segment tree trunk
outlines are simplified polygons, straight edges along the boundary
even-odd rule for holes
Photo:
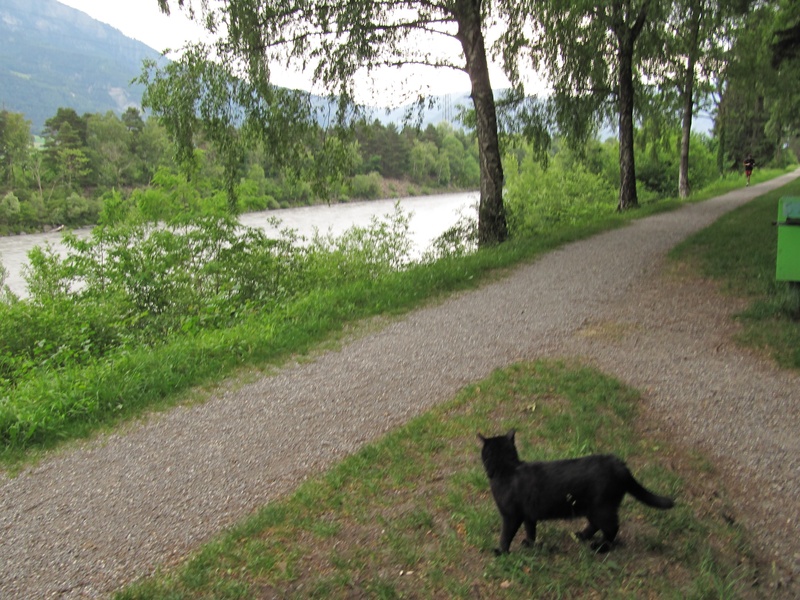
[[[727,140],[726,109],[726,88],[725,81],[722,79],[717,82],[717,92],[719,99],[717,103],[717,112],[714,124],[714,132],[718,140],[717,151],[717,166],[719,175],[722,176],[725,171],[725,157]]]
[[[620,186],[618,211],[638,207],[635,168],[633,111],[634,99],[633,76],[633,54],[634,40],[630,31],[626,30],[619,40],[619,83],[618,96],[619,118],[619,142]]]
[[[682,135],[681,139],[678,188],[680,198],[687,198],[690,193],[690,187],[688,175],[691,132],[694,105],[693,100],[694,76],[695,65],[698,49],[701,8],[693,5],[691,19],[691,28],[685,77],[681,92],[683,96]]]
[[[456,0],[454,13],[459,26],[457,37],[462,45],[466,63],[466,70],[471,80],[471,97],[475,106],[480,167],[480,199],[478,233],[480,247],[504,242],[507,237],[507,226],[502,196],[504,179],[499,146],[496,108],[490,81],[484,39],[481,28],[481,17],[480,0]]]
[[[693,92],[693,60],[691,58],[689,62],[692,67],[692,71],[687,74],[687,79],[684,94],[681,144],[680,151],[679,176],[679,197],[684,199],[688,197],[690,192],[689,178],[688,177],[690,144],[693,107],[693,102],[692,98]]]

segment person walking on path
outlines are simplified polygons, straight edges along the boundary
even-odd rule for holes
[[[753,169],[755,164],[755,161],[750,153],[744,161],[744,165],[746,178],[747,182],[746,181],[746,186],[750,186],[750,180]]]

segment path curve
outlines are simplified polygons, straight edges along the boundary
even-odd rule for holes
[[[513,362],[547,356],[579,355],[644,391],[647,407],[666,427],[688,441],[704,445],[727,466],[734,482],[746,487],[755,475],[765,480],[757,499],[763,499],[764,511],[748,513],[751,527],[763,529],[760,542],[777,550],[780,568],[800,579],[800,552],[795,531],[800,520],[800,476],[798,472],[798,376],[775,369],[735,347],[709,356],[706,343],[722,330],[698,325],[708,314],[725,315],[713,293],[702,307],[681,301],[657,287],[666,252],[680,241],[742,203],[800,176],[798,172],[675,211],[638,220],[623,228],[568,245],[516,269],[505,279],[416,311],[378,331],[359,338],[306,363],[287,366],[274,375],[222,391],[201,405],[180,407],[132,427],[55,455],[12,479],[0,477],[0,598],[101,598],[161,565],[173,562],[219,531],[371,440],[454,395],[457,390]],[[595,324],[623,323],[624,336],[590,336]],[[767,527],[758,519],[791,520],[789,526]],[[674,281],[673,293],[693,294]]]

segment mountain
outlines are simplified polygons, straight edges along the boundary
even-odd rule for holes
[[[473,105],[469,92],[456,92],[451,94],[428,97],[421,116],[418,113],[418,107],[414,104],[410,104],[389,110],[379,107],[371,107],[372,116],[384,125],[391,123],[401,124],[408,120],[411,124],[417,124],[417,120],[423,129],[429,125],[437,125],[442,122],[452,123],[456,127],[462,127],[457,118],[463,108],[472,109]],[[497,90],[495,95],[501,92]]]
[[[129,106],[140,106],[143,88],[130,82],[140,74],[143,59],[165,60],[159,52],[142,43],[127,37],[115,28],[95,20],[84,13],[53,0],[0,0],[0,109],[22,113],[32,124],[33,134],[41,133],[46,120],[54,116],[60,107],[72,108],[79,114],[113,111],[120,114]],[[446,121],[453,123],[460,107],[473,107],[468,93],[455,93],[435,97],[435,101],[424,110],[421,119],[421,127]],[[401,107],[390,111],[375,106],[370,113],[382,123],[402,124],[409,107]],[[706,132],[711,128],[710,119],[697,118],[692,129]],[[412,106],[412,122],[416,122],[417,115]],[[616,132],[609,130],[603,133],[613,136]]]
[[[130,82],[141,73],[142,62],[145,58],[160,59],[160,53],[142,43],[124,36],[121,32],[55,0],[0,0],[0,108],[21,113],[32,123],[32,133],[41,133],[45,121],[55,115],[59,107],[73,108],[78,114],[114,112],[121,114],[127,107],[140,105],[143,87]]]

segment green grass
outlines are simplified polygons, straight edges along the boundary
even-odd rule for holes
[[[782,366],[795,369],[800,368],[800,306],[797,292],[788,283],[775,281],[777,242],[777,228],[771,224],[776,220],[778,201],[782,196],[800,196],[800,181],[796,180],[783,188],[765,195],[724,216],[711,226],[689,238],[673,250],[671,257],[693,266],[703,275],[719,282],[722,289],[727,293],[748,299],[748,308],[736,316],[744,326],[737,338],[741,343],[761,350],[773,358]]]
[[[475,598],[657,597],[676,598],[740,597],[740,593],[758,596],[753,584],[758,574],[742,530],[723,519],[723,510],[709,511],[705,501],[711,488],[725,505],[725,493],[708,464],[659,440],[642,436],[636,427],[639,393],[596,371],[573,363],[542,361],[513,365],[461,391],[454,399],[372,443],[319,477],[302,484],[289,498],[271,504],[189,556],[183,564],[121,591],[117,600],[197,598],[352,598]],[[580,455],[597,450],[622,455],[645,486],[678,499],[675,509],[660,512],[629,500],[622,504],[620,545],[607,555],[597,555],[569,534],[583,525],[578,522],[549,521],[541,524],[536,548],[522,549],[517,538],[510,555],[496,558],[491,550],[497,545],[500,522],[481,466],[476,432],[495,434],[516,427],[521,456],[528,460]]]
[[[264,369],[310,351],[341,336],[348,329],[376,315],[396,316],[454,292],[474,288],[506,273],[508,269],[566,243],[621,226],[635,219],[682,206],[679,200],[663,200],[623,214],[608,215],[593,221],[564,226],[533,238],[519,239],[467,256],[417,266],[377,278],[367,278],[335,288],[316,291],[273,312],[243,316],[232,328],[199,331],[194,335],[169,338],[157,346],[139,350],[129,349],[106,356],[88,365],[38,369],[34,376],[0,398],[0,464],[12,470],[69,440],[85,438],[151,411],[169,408],[191,396],[199,386],[211,386],[243,369]],[[718,182],[712,192],[701,192],[689,199],[694,202],[742,185],[737,177]],[[758,177],[766,179],[782,173],[758,171]]]

